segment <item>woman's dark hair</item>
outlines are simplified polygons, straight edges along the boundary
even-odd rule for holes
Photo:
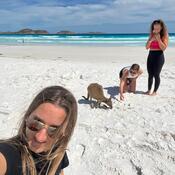
[[[131,67],[132,71],[133,70],[139,71],[140,67],[138,64],[133,64]]]

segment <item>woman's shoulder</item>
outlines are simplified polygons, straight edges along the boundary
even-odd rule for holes
[[[14,153],[18,152],[18,150],[17,146],[14,146],[16,145],[11,143],[5,142],[0,142],[0,152],[3,152],[1,153],[5,152],[9,153],[16,152]]]
[[[0,142],[0,153],[3,154],[3,155],[7,161],[8,162],[10,160],[12,162],[20,159],[20,150],[13,144],[2,142]]]
[[[169,34],[167,32],[162,38],[163,41],[168,42],[169,38]]]
[[[6,168],[7,168],[6,174],[9,175],[13,174],[13,172],[19,172],[19,171],[21,168],[21,160],[20,151],[16,145],[14,144],[4,142],[0,142],[0,148],[1,158],[4,159],[7,166]]]
[[[69,161],[67,153],[65,152],[64,156],[61,162],[62,165],[62,169],[68,166],[69,165]]]
[[[3,154],[0,152],[0,175],[2,175],[6,174],[7,168],[7,162]]]
[[[69,161],[66,151],[61,162],[60,163],[59,167],[57,169],[56,175],[59,174],[60,174],[61,170],[62,170],[68,166],[69,166]]]

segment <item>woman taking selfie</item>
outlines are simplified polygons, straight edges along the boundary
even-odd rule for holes
[[[8,139],[0,141],[0,175],[64,175],[63,169],[69,165],[68,157],[67,156],[66,151],[68,143],[71,137],[76,123],[77,117],[77,103],[74,97],[71,92],[64,88],[60,86],[49,86],[51,87],[44,88],[34,99],[28,108],[21,122],[17,135]]]

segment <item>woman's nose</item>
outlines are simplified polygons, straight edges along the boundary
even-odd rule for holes
[[[47,129],[46,128],[42,128],[41,130],[36,133],[35,137],[38,142],[46,142],[47,140],[48,135],[47,134]]]

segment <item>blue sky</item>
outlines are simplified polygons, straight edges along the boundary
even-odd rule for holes
[[[0,31],[17,31],[24,28],[40,29],[44,29],[52,33],[54,33],[63,30],[68,30],[76,32],[81,32],[98,31],[108,33],[145,33],[149,32],[149,27],[152,20],[160,18],[164,20],[169,30],[167,31],[175,33],[175,11],[174,0],[155,0],[157,1],[149,0],[5,0],[0,2]]]

